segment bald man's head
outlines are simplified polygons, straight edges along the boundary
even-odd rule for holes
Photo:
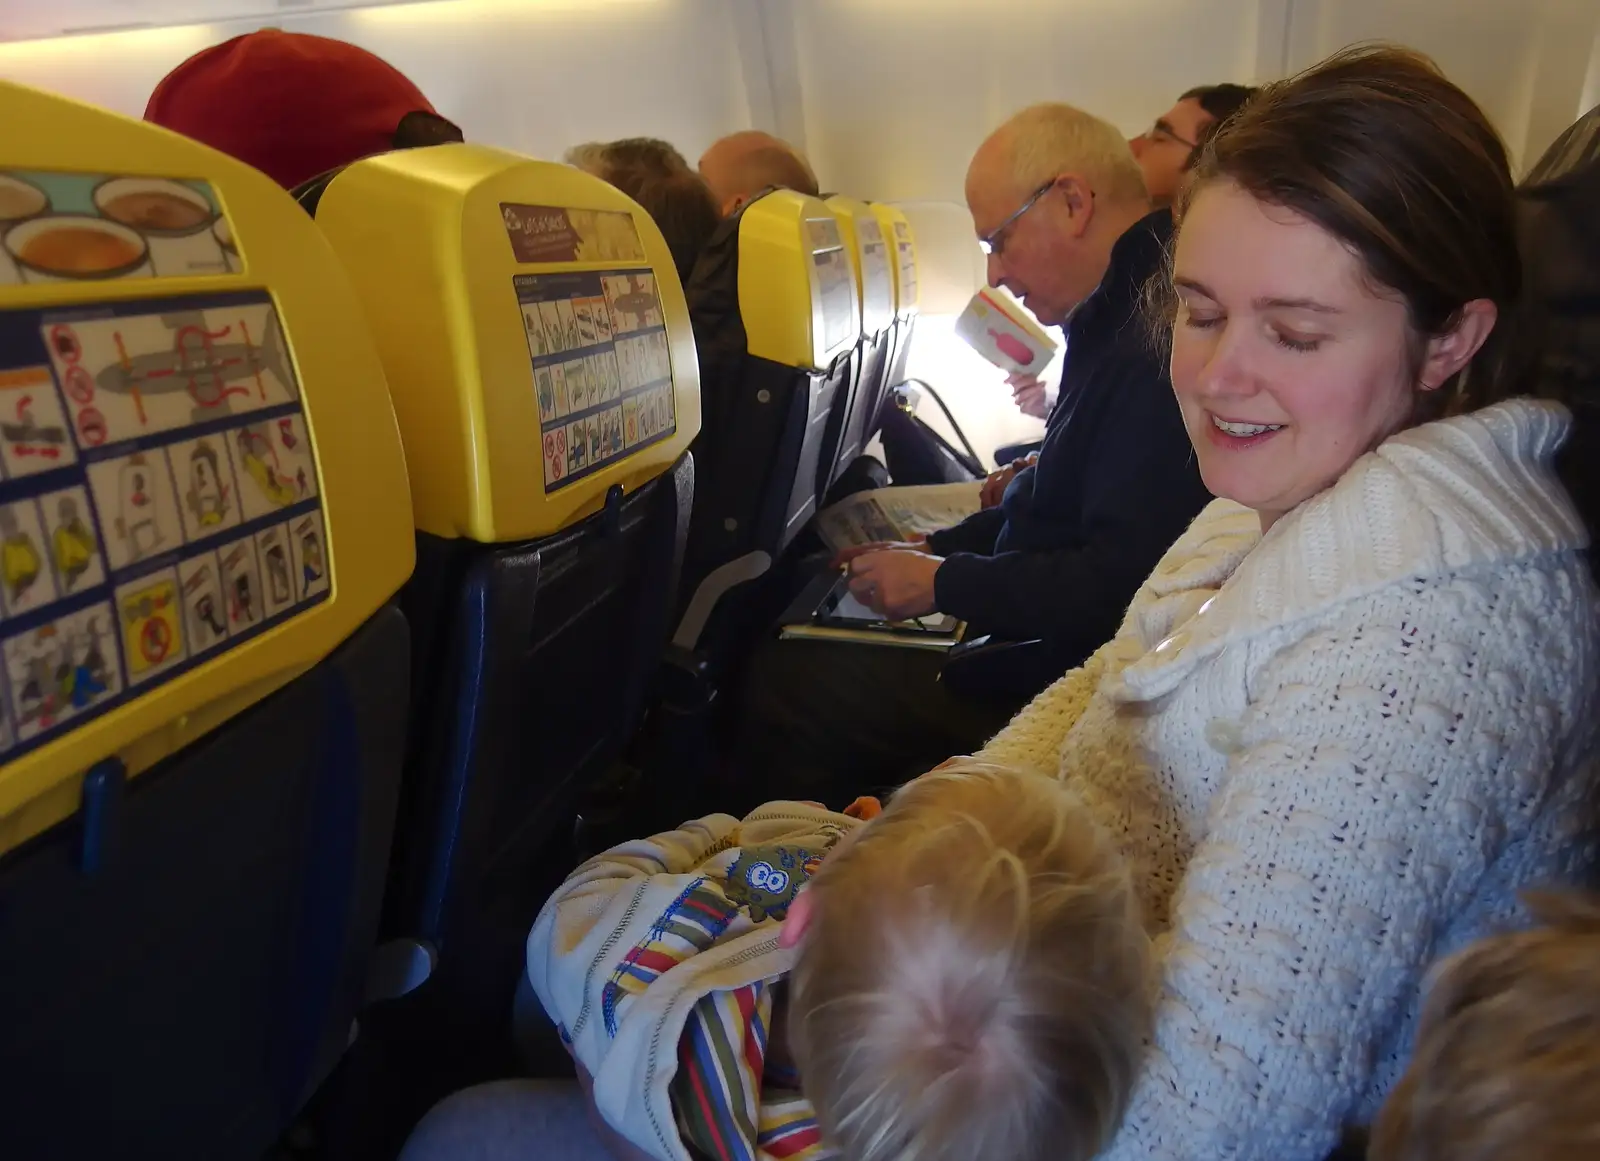
[[[724,217],[731,215],[761,190],[771,187],[790,189],[813,196],[819,196],[819,186],[809,164],[800,152],[780,139],[761,131],[749,130],[732,134],[718,140],[700,157],[699,170],[713,194]]]
[[[1111,247],[1130,226],[1150,212],[1149,195],[1128,143],[1112,125],[1077,108],[1056,102],[1032,106],[1016,114],[986,139],[975,154],[967,173],[966,196],[978,238],[986,243],[989,284],[1008,288],[1047,326],[1062,325],[1074,309],[1099,285],[1109,266]]]

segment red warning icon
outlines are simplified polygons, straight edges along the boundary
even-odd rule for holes
[[[84,444],[91,447],[98,447],[106,441],[108,433],[105,417],[95,407],[85,407],[78,415],[77,419],[79,432]]]
[[[85,405],[93,401],[95,391],[95,386],[92,377],[81,365],[73,365],[68,368],[64,377],[64,386],[67,394],[76,404]]]
[[[140,651],[148,662],[153,665],[159,663],[166,658],[172,647],[172,635],[171,628],[167,621],[160,617],[152,616],[145,624],[140,633]]]
[[[52,327],[49,336],[50,344],[61,361],[68,364],[75,364],[81,359],[82,353],[81,343],[72,327],[63,324]]]
[[[564,427],[552,432],[547,432],[544,437],[544,453],[547,466],[546,473],[547,479],[552,481],[562,479],[566,473],[566,440]]]

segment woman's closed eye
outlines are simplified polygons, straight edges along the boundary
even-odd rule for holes
[[[1293,351],[1302,352],[1311,352],[1317,350],[1323,340],[1320,336],[1299,334],[1279,327],[1270,328],[1275,343],[1280,346]]]
[[[1317,350],[1323,341],[1323,336],[1298,332],[1280,326],[1268,324],[1266,330],[1274,344],[1291,351],[1307,353]],[[1214,330],[1224,325],[1227,320],[1226,314],[1217,310],[1206,310],[1185,306],[1181,312],[1181,323],[1187,328],[1200,331]]]
[[[1225,322],[1226,316],[1220,311],[1214,309],[1208,310],[1188,305],[1181,307],[1182,324],[1191,329],[1200,330],[1214,329]]]

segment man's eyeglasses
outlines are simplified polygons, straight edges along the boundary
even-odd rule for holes
[[[1198,143],[1189,140],[1177,134],[1163,121],[1158,120],[1144,136],[1150,142],[1159,144],[1166,143],[1178,144],[1193,150],[1200,148]]]
[[[985,254],[992,257],[1000,255],[1003,249],[1005,232],[1017,221],[1039,202],[1047,192],[1056,185],[1056,177],[1039,187],[1021,206],[994,229],[979,238],[979,243]]]

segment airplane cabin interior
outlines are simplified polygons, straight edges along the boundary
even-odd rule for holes
[[[394,1160],[423,1114],[452,1092],[499,1078],[573,1076],[573,1063],[527,980],[528,935],[551,893],[586,858],[727,806],[751,653],[861,637],[831,557],[843,544],[906,540],[915,516],[850,503],[900,484],[923,488],[935,516],[977,511],[982,480],[1040,447],[1070,348],[1063,328],[997,287],[967,199],[973,151],[1011,114],[1042,101],[1076,105],[1142,142],[1181,93],[1215,84],[1258,86],[1293,75],[1346,46],[1382,39],[1424,52],[1488,114],[1522,183],[1600,97],[1600,6],[1575,0],[400,0],[9,0],[0,11],[0,1085],[0,1153],[9,1159]],[[415,134],[285,179],[153,120],[152,93],[196,54],[265,29],[358,45],[402,73],[431,106]],[[586,143],[653,138],[695,165],[720,138],[751,129],[780,140],[811,170],[817,189],[769,188],[713,215],[687,267],[670,224],[572,157]],[[964,640],[956,618],[882,616],[944,662],[943,686],[961,696],[1022,676],[1021,706],[1063,672],[1016,640]],[[206,115],[219,123],[294,100],[288,73],[235,106],[218,97]],[[1019,375],[1053,400],[1028,412],[1012,396]],[[1592,362],[1568,372],[1575,408],[1592,382]]]

